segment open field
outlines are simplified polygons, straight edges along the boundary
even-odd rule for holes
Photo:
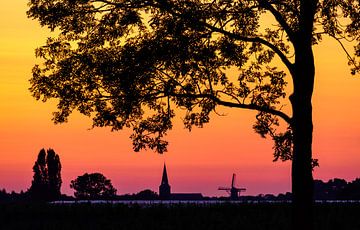
[[[125,230],[150,229],[163,230],[222,229],[226,230],[239,229],[260,230],[274,229],[278,230],[290,228],[290,222],[291,208],[289,204],[217,204],[204,206],[202,205],[175,205],[169,206],[157,205],[146,207],[141,207],[137,205],[129,206],[121,204],[82,204],[60,205],[38,204],[0,204],[0,229],[8,230],[17,229],[45,229],[58,230],[82,229],[90,230],[97,229],[105,230],[110,229]],[[315,208],[315,223],[316,229],[327,230],[360,230],[360,204],[317,204]]]

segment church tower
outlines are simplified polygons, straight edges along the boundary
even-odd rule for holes
[[[171,191],[170,184],[169,186],[168,179],[167,175],[166,166],[164,162],[163,174],[162,176],[161,185],[159,187],[159,198],[163,200],[170,199]]]

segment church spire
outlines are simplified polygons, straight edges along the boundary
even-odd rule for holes
[[[159,195],[160,199],[170,199],[171,194],[171,190],[170,186],[168,182],[167,172],[165,162],[164,165],[162,177],[161,183],[159,187]]]
[[[166,164],[164,162],[163,173],[162,178],[161,185],[165,184],[168,185],[169,184],[168,181],[167,172],[166,168]]]

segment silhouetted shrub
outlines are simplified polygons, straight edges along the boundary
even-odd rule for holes
[[[141,191],[138,193],[134,195],[134,198],[138,200],[154,200],[159,199],[159,195],[155,192],[149,189],[147,189],[142,191]]]

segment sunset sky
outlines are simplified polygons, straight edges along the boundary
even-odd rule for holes
[[[237,174],[237,185],[248,188],[245,194],[250,195],[290,191],[290,162],[272,162],[272,142],[268,139],[263,139],[252,130],[255,113],[236,109],[219,108],[226,116],[213,116],[211,122],[202,129],[195,129],[190,133],[184,129],[179,116],[175,122],[175,126],[166,139],[170,142],[169,151],[162,155],[149,151],[133,152],[128,130],[113,132],[106,128],[91,129],[91,119],[75,113],[71,116],[68,123],[55,126],[51,120],[52,112],[56,110],[56,101],[42,103],[32,98],[28,90],[33,64],[41,62],[34,57],[34,49],[43,44],[50,34],[46,28],[41,28],[37,22],[26,18],[27,0],[16,1],[4,1],[0,10],[0,151],[0,189],[4,188],[8,191],[27,190],[31,185],[33,165],[40,148],[53,148],[60,156],[62,165],[63,193],[72,194],[69,184],[71,180],[86,172],[101,172],[112,181],[119,194],[138,192],[147,188],[157,191],[160,182],[163,163],[167,164],[169,180],[173,192],[200,192],[208,196],[227,195],[222,191],[217,191],[218,186],[230,185],[232,172]],[[325,180],[336,177],[352,180],[360,176],[360,76],[351,76],[345,54],[335,41],[325,39],[321,45],[315,47],[316,69],[316,79],[313,103],[314,109],[314,138],[313,147],[314,157],[319,159],[320,167],[315,169],[313,177]],[[291,104],[285,104],[288,109]]]

